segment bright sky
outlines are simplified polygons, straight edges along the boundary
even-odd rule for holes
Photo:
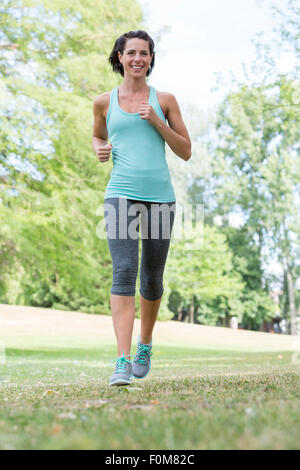
[[[221,96],[210,91],[215,82],[214,72],[221,72],[223,77],[230,79],[230,69],[238,76],[242,73],[242,62],[248,63],[254,56],[254,46],[251,42],[257,32],[263,31],[268,35],[274,26],[268,0],[145,0],[139,0],[144,12],[149,34],[154,33],[164,26],[168,25],[172,28],[170,32],[163,33],[162,38],[156,49],[156,62],[155,67],[149,79],[149,83],[161,91],[167,91],[173,93],[179,102],[191,101],[203,108],[216,103]],[[285,7],[287,0],[275,0],[277,6]],[[289,64],[282,61],[283,71]]]
[[[242,77],[242,66],[243,62],[247,64],[255,58],[255,49],[252,41],[257,33],[263,31],[268,38],[275,25],[269,5],[270,0],[139,0],[143,9],[148,33],[152,35],[167,25],[171,27],[170,32],[163,33],[161,40],[156,46],[156,63],[153,71],[149,78],[149,83],[161,91],[168,91],[175,95],[179,103],[192,102],[204,110],[220,101],[221,97],[220,93],[214,93],[210,90],[216,83],[215,73],[220,72],[227,83],[230,79],[231,69],[238,78]],[[281,58],[279,65],[282,72],[289,71],[291,58],[286,56]],[[275,263],[268,267],[271,272],[281,272],[281,267]],[[273,0],[278,7],[284,8],[287,0]],[[230,220],[233,225],[239,225],[239,216],[232,215],[238,220]]]

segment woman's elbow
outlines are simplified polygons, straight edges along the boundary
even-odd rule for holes
[[[186,154],[184,159],[186,160],[184,161],[187,161],[191,158],[192,154],[191,143],[188,148],[188,150]]]

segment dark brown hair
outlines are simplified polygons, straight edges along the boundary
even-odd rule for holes
[[[142,30],[135,31],[130,31],[125,33],[116,40],[112,51],[109,56],[108,60],[112,67],[114,72],[119,73],[124,77],[124,70],[123,65],[119,62],[118,51],[123,55],[124,50],[127,39],[136,38],[142,39],[148,41],[150,54],[151,56],[153,52],[153,57],[149,68],[146,73],[146,76],[149,76],[152,71],[154,67],[155,60],[154,43],[153,39],[149,36],[147,32]]]

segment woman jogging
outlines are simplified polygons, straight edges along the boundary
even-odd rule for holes
[[[113,279],[110,302],[114,329],[117,341],[118,355],[114,372],[110,380],[110,385],[127,385],[131,383],[132,377],[142,379],[148,374],[151,364],[152,335],[163,293],[163,274],[169,247],[176,209],[176,199],[165,155],[165,141],[175,154],[186,161],[191,157],[191,142],[176,99],[173,94],[157,91],[153,86],[148,86],[145,79],[153,70],[155,58],[154,43],[151,37],[143,30],[126,32],[116,40],[109,61],[114,71],[122,76],[123,80],[120,86],[98,96],[94,101],[94,117],[93,148],[100,162],[108,161],[112,152],[113,167],[104,198],[104,211],[108,243],[113,265]],[[132,362],[130,354],[135,313],[135,293],[138,268],[139,216],[141,221],[142,251],[140,270],[140,290],[141,328],[137,343],[137,352]]]

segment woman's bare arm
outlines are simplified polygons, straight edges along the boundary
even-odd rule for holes
[[[92,146],[94,151],[98,157],[99,161],[103,162],[109,159],[111,149],[111,145],[107,143],[108,138],[108,134],[106,124],[106,120],[104,115],[104,111],[107,106],[109,102],[109,93],[104,93],[96,98],[93,104],[94,116],[94,121],[92,142]]]
[[[169,93],[165,93],[165,97],[167,110],[167,118],[169,126],[157,115],[151,105],[145,102],[141,103],[140,111],[142,119],[147,119],[158,131],[170,147],[175,154],[186,161],[190,159],[191,155],[191,141],[188,132],[181,115],[180,109],[175,96]]]

